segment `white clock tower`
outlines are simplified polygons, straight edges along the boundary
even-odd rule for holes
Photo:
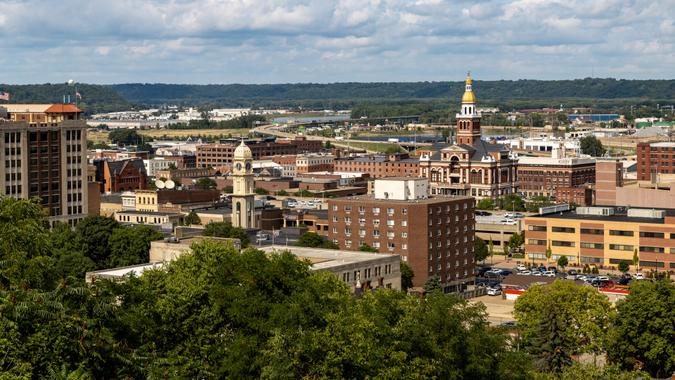
[[[232,205],[232,223],[233,227],[240,227],[246,229],[255,228],[256,226],[254,215],[254,183],[252,165],[253,158],[251,150],[242,140],[241,144],[234,150],[232,173],[233,184]]]

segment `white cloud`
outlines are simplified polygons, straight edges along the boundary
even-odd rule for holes
[[[56,81],[71,75],[90,82],[175,81],[202,83],[311,81],[315,82],[385,80],[439,80],[460,79],[468,68],[487,79],[532,77],[539,78],[569,78],[586,76],[589,63],[598,64],[598,72],[619,74],[629,77],[671,77],[675,36],[673,18],[674,0],[372,0],[147,0],[63,0],[56,2],[45,0],[0,1],[0,49],[13,59],[3,59],[0,82]],[[37,79],[36,73],[49,76]]]

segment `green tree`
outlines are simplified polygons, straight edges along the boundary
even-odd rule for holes
[[[307,247],[323,248],[332,249],[338,249],[339,247],[334,242],[330,241],[326,238],[313,232],[306,232],[302,235],[301,235],[297,243],[298,246]]]
[[[282,189],[278,191],[277,190],[276,195],[281,196],[287,196],[289,195],[287,191],[283,189]]]
[[[538,212],[540,207],[545,207],[553,205],[554,203],[549,197],[543,196],[535,196],[528,202],[526,206],[526,210],[529,212]]]
[[[97,216],[89,216],[77,223],[75,230],[77,234],[77,239],[84,255],[92,260],[96,263],[97,268],[101,269],[106,267],[108,258],[110,257],[111,251],[109,240],[113,233],[113,231],[121,226],[117,221],[109,217]]]
[[[634,251],[632,259],[632,263],[636,269],[636,271],[639,271],[639,264],[640,262],[637,248],[635,248]]]
[[[256,194],[261,195],[268,195],[269,193],[269,191],[265,189],[261,188],[256,188],[255,191]]]
[[[196,180],[195,185],[196,188],[206,190],[214,189],[218,186],[217,185],[216,181],[211,178],[207,177],[203,177]]]
[[[510,252],[510,243],[506,241],[505,241],[503,242],[502,243],[502,252],[505,257],[509,257],[508,256]]]
[[[565,333],[565,329],[568,328],[564,319],[565,313],[560,311],[561,305],[550,305],[543,311],[543,318],[539,319],[536,328],[536,334],[532,339],[532,344],[528,346],[528,350],[535,358],[535,362],[540,371],[558,373],[562,372],[564,368],[572,364],[571,352],[574,350],[574,343],[570,335]]]
[[[612,365],[597,366],[592,364],[575,362],[572,365],[565,367],[561,373],[557,374],[538,374],[537,378],[556,380],[606,380],[610,379],[615,380],[640,380],[647,379],[649,375],[641,371],[623,371],[618,366]]]
[[[401,286],[403,291],[405,292],[409,289],[413,287],[414,272],[410,266],[405,262],[401,260],[400,264],[401,280]]]
[[[545,256],[547,260],[547,262],[551,259],[552,253],[551,244],[550,241],[545,251]]]
[[[615,363],[627,370],[638,368],[648,372],[651,377],[664,378],[670,376],[675,370],[675,315],[675,287],[671,281],[667,279],[655,282],[641,281],[631,284],[630,293],[624,301],[619,301],[616,305],[617,312],[613,320],[613,326],[610,331],[607,347],[607,354],[610,362]]]
[[[569,355],[587,353],[598,354],[602,352],[605,333],[609,326],[611,307],[607,298],[592,287],[577,285],[573,282],[562,280],[556,280],[552,284],[531,286],[526,293],[520,296],[516,301],[514,309],[514,316],[517,322],[525,347],[537,345],[537,338],[544,320],[552,318],[547,313],[548,309],[555,308],[557,326],[562,329],[559,333],[565,336],[565,342],[570,341]]]
[[[594,157],[600,157],[604,155],[606,151],[601,142],[596,137],[592,135],[588,135],[580,139],[580,146],[582,153],[590,155]]]
[[[557,261],[557,264],[561,269],[563,272],[565,269],[565,268],[568,264],[569,263],[566,255],[560,255],[560,256]]]
[[[112,143],[124,146],[131,145],[136,145],[153,140],[146,137],[142,136],[134,129],[119,128],[110,132],[108,136]]]
[[[514,194],[510,194],[505,196],[498,199],[499,204],[499,208],[502,210],[515,212],[516,211],[524,211],[526,210],[524,202],[522,198]]]
[[[621,260],[618,265],[619,272],[620,271],[624,273],[628,272],[629,270],[630,265],[628,261],[624,260]]]
[[[223,188],[223,192],[227,194],[232,194],[233,192],[233,186],[226,186]]]
[[[201,224],[201,220],[199,216],[193,211],[192,211],[186,215],[184,219],[184,224],[187,225],[197,225]]]
[[[429,276],[425,283],[423,288],[426,293],[441,292],[442,292],[442,288],[439,276]]]
[[[105,267],[116,267],[134,265],[148,262],[150,246],[151,241],[162,239],[163,235],[152,227],[144,225],[129,227],[122,227],[114,229],[109,239],[110,251],[110,255],[106,261]]]
[[[359,251],[367,252],[371,252],[375,253],[379,252],[378,249],[372,247],[365,243],[360,246],[359,247]]]
[[[231,222],[214,222],[206,225],[203,234],[205,236],[211,236],[215,237],[228,238],[239,239],[241,243],[242,247],[246,247],[251,242],[245,230],[239,227],[233,227]]]
[[[488,254],[491,259],[491,261],[494,255],[494,245],[493,241],[490,236],[490,238],[488,244]]]
[[[515,249],[517,249],[521,248],[524,243],[524,238],[523,234],[516,232],[511,236],[511,237],[508,242],[509,246]]]
[[[484,198],[477,202],[476,207],[476,209],[483,210],[494,210],[495,208],[495,201],[490,198]]]
[[[475,238],[474,236],[474,250],[475,258],[476,262],[483,262],[489,255],[487,246],[484,240],[476,236]]]

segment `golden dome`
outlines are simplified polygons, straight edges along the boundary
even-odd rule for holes
[[[466,82],[465,80],[466,85],[465,88],[466,88],[462,98],[462,103],[476,103],[476,99],[475,95],[472,90],[472,79],[469,71],[467,75]]]
[[[476,98],[474,93],[472,92],[474,91],[465,91],[462,98],[462,103],[476,103]]]
[[[252,159],[252,152],[250,148],[244,143],[244,140],[242,140],[240,145],[235,149],[234,154],[234,159]]]

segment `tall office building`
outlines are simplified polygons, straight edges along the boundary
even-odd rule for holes
[[[86,216],[88,203],[87,188],[86,123],[79,108],[71,104],[6,104],[0,106],[0,159],[5,162],[0,167],[0,194],[17,198],[27,198],[40,197],[42,205],[48,214],[50,222],[59,221],[66,222],[72,225]]]

